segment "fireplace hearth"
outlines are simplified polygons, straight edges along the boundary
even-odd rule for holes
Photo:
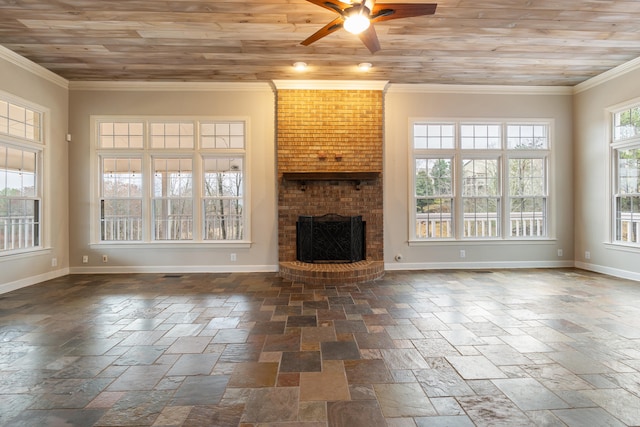
[[[327,214],[320,216],[299,216],[296,225],[296,253],[298,261],[310,263],[353,263],[366,259],[366,222],[362,220],[362,216],[344,216],[336,214]]]

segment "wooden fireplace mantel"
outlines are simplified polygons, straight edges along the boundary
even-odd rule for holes
[[[360,190],[360,185],[362,181],[371,181],[376,179],[380,176],[380,172],[374,171],[323,171],[317,172],[283,172],[283,178],[288,181],[295,181],[299,182],[303,191],[305,190],[307,181],[351,181],[355,183],[356,189]]]

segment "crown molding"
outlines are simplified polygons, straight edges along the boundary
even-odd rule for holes
[[[273,80],[273,83],[276,89],[288,89],[311,90],[384,90],[388,83],[388,81],[373,80]]]
[[[69,81],[69,90],[100,91],[106,90],[125,91],[179,91],[183,92],[188,91],[232,91],[236,92],[241,91],[265,91],[274,92],[269,82],[163,82],[141,81]]]
[[[69,85],[69,81],[24,57],[0,45],[0,58],[29,72],[61,87],[68,90]]]
[[[571,95],[573,92],[573,87],[565,86],[519,86],[497,85],[465,85],[431,84],[390,84],[387,93],[440,93],[463,94],[493,94],[516,95]]]
[[[629,72],[640,69],[640,57],[629,61],[589,79],[579,84],[574,87],[574,93],[579,93],[595,87],[599,85],[621,76]]]

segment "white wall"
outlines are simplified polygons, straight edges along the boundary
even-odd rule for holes
[[[45,216],[43,250],[27,254],[19,255],[0,256],[0,293],[35,283],[68,273],[69,261],[68,228],[68,162],[66,137],[68,122],[68,96],[67,81],[29,62],[12,52],[0,47],[0,90],[9,96],[18,98],[45,108],[48,112],[45,117],[49,132],[45,136],[44,191],[43,212]],[[58,265],[52,268],[52,258],[56,259]]]
[[[606,110],[611,107],[640,97],[640,61],[636,60],[600,76],[592,82],[578,86],[574,99],[575,169],[575,213],[575,237],[576,265],[583,268],[619,276],[640,280],[640,265],[638,261],[640,253],[639,249],[627,249],[608,244],[610,240],[610,175],[608,126],[610,117]],[[590,252],[590,259],[585,258],[586,251]]]
[[[70,221],[73,226],[70,232],[70,262],[73,272],[145,271],[172,272],[265,271],[275,271],[277,267],[277,209],[275,155],[275,95],[269,84],[205,84],[201,85],[179,84],[133,84],[129,85],[89,84],[71,85],[70,98],[70,131],[73,136],[69,154],[72,167],[70,171]],[[90,206],[96,202],[90,198],[90,165],[92,161],[90,146],[90,119],[91,115],[225,116],[249,118],[249,147],[251,164],[249,174],[251,193],[251,248],[222,248],[213,244],[187,247],[160,245],[137,248],[119,248],[90,244]],[[237,253],[237,261],[230,262],[230,253]],[[89,263],[82,264],[83,255],[89,255]],[[102,254],[108,255],[108,263],[102,263]]]
[[[573,266],[573,224],[572,100],[571,90],[567,88],[530,89],[516,88],[484,88],[446,88],[435,86],[419,86],[393,85],[387,90],[385,105],[384,206],[385,232],[385,269],[392,269],[538,267]],[[409,227],[410,165],[409,123],[411,118],[454,118],[487,119],[517,118],[552,119],[554,123],[553,143],[555,150],[550,173],[551,187],[554,197],[551,202],[551,240],[540,242],[511,242],[505,241],[477,242],[435,242],[418,246],[408,244]],[[399,263],[393,259],[398,253],[403,256]],[[460,259],[460,252],[464,248],[467,257]],[[558,249],[563,249],[563,257],[558,257]]]

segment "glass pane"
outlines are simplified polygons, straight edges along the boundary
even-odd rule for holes
[[[153,202],[154,226],[154,238],[157,240],[188,240],[192,239],[193,225],[193,207],[191,199],[155,199]]]
[[[230,134],[230,125],[227,123],[217,123],[215,126],[215,131],[216,135],[226,136]]]
[[[507,144],[509,149],[549,149],[549,143],[548,126],[545,124],[509,124],[507,127]]]
[[[129,146],[129,136],[127,135],[116,135],[118,136],[109,137],[104,141],[107,142],[112,143],[114,148],[128,148]]]
[[[640,243],[640,196],[618,196],[616,199],[616,241],[632,243]]]
[[[235,149],[240,149],[244,148],[244,136],[230,136],[230,148]]]
[[[513,158],[509,160],[509,183],[510,195],[518,196],[531,195],[546,195],[545,163],[545,159],[540,158],[526,159],[515,159]]]
[[[171,149],[175,149],[180,148],[180,138],[177,136],[168,135],[163,137],[164,139],[164,148]]]
[[[25,132],[26,117],[25,114],[25,108],[18,106],[14,104],[10,104],[9,107],[9,134],[17,136],[24,136]]]
[[[113,134],[116,135],[129,135],[129,123],[114,123],[113,126]]]
[[[0,196],[0,250],[10,250],[31,248],[39,245],[39,200],[9,199]]]
[[[103,122],[99,124],[98,146],[101,148],[117,148],[121,149],[130,148],[140,149],[143,148],[143,131],[144,127],[142,123],[138,122]]]
[[[205,214],[204,227],[204,238],[207,240],[241,240],[243,237],[243,206],[240,199],[210,199],[204,201],[204,210]]]
[[[154,187],[153,189],[154,197],[192,197],[192,159],[156,159],[154,161]]]
[[[640,149],[630,149],[628,150],[618,150],[618,189],[617,193],[622,194],[629,194],[640,193],[640,181],[639,177],[640,173]]]
[[[451,170],[452,158],[446,159],[415,159],[415,169],[416,173],[415,180],[415,196],[432,196],[436,195],[440,196],[452,194],[452,168]]]
[[[461,145],[462,149],[501,149],[501,125],[485,124],[463,124],[460,126],[461,136]]]
[[[10,250],[31,248],[39,245],[40,226],[39,219],[39,206],[40,202],[37,197],[36,161],[38,154],[30,151],[0,146],[0,250]]]
[[[230,123],[229,128],[230,135],[235,136],[244,136],[245,131],[244,130],[244,123]]]
[[[415,159],[415,196],[426,196],[429,192],[428,188],[431,184],[431,180],[429,176],[428,177],[427,159]]]
[[[24,122],[20,122],[9,119],[9,134],[13,136],[21,137],[25,137],[26,132],[26,128]]]
[[[101,239],[104,241],[137,241],[142,240],[142,201],[133,199],[111,199],[102,201],[101,210]]]
[[[415,149],[450,149],[454,148],[454,137],[455,133],[453,124],[434,124],[416,123],[414,126],[413,136]]]
[[[453,236],[452,208],[453,204],[453,198],[420,198],[416,200],[416,238],[449,238]]]
[[[222,123],[201,123],[201,143],[203,148],[232,149],[243,149],[245,145],[245,126],[244,122],[226,122]]]
[[[39,142],[42,140],[41,135],[41,129],[42,113],[36,111],[28,108],[5,101],[0,101],[0,133],[11,135],[17,137]]]
[[[613,121],[614,141],[632,138],[640,135],[640,106],[635,106],[624,111],[613,114]]]
[[[542,237],[546,235],[546,198],[540,197],[520,197],[511,199],[510,212],[510,236],[515,237]]]
[[[464,237],[472,237],[476,238],[487,237],[495,237],[499,236],[500,215],[499,214],[499,198],[466,198],[464,201],[464,218],[463,233]]]
[[[137,198],[142,196],[142,177],[141,173],[142,161],[140,158],[103,158],[102,175],[102,196],[110,198],[113,197],[133,197]]]
[[[154,148],[165,148],[169,149],[192,148],[194,147],[194,124],[190,122],[171,122],[167,123],[152,123],[150,127],[151,131],[151,146]]]
[[[204,158],[204,193],[206,197],[222,197],[226,196],[233,197],[241,197],[243,193],[243,158]]]
[[[31,172],[22,172],[22,196],[27,197],[36,197],[36,177],[35,173]]]
[[[494,196],[499,194],[498,167],[498,159],[463,159],[463,196]]]

